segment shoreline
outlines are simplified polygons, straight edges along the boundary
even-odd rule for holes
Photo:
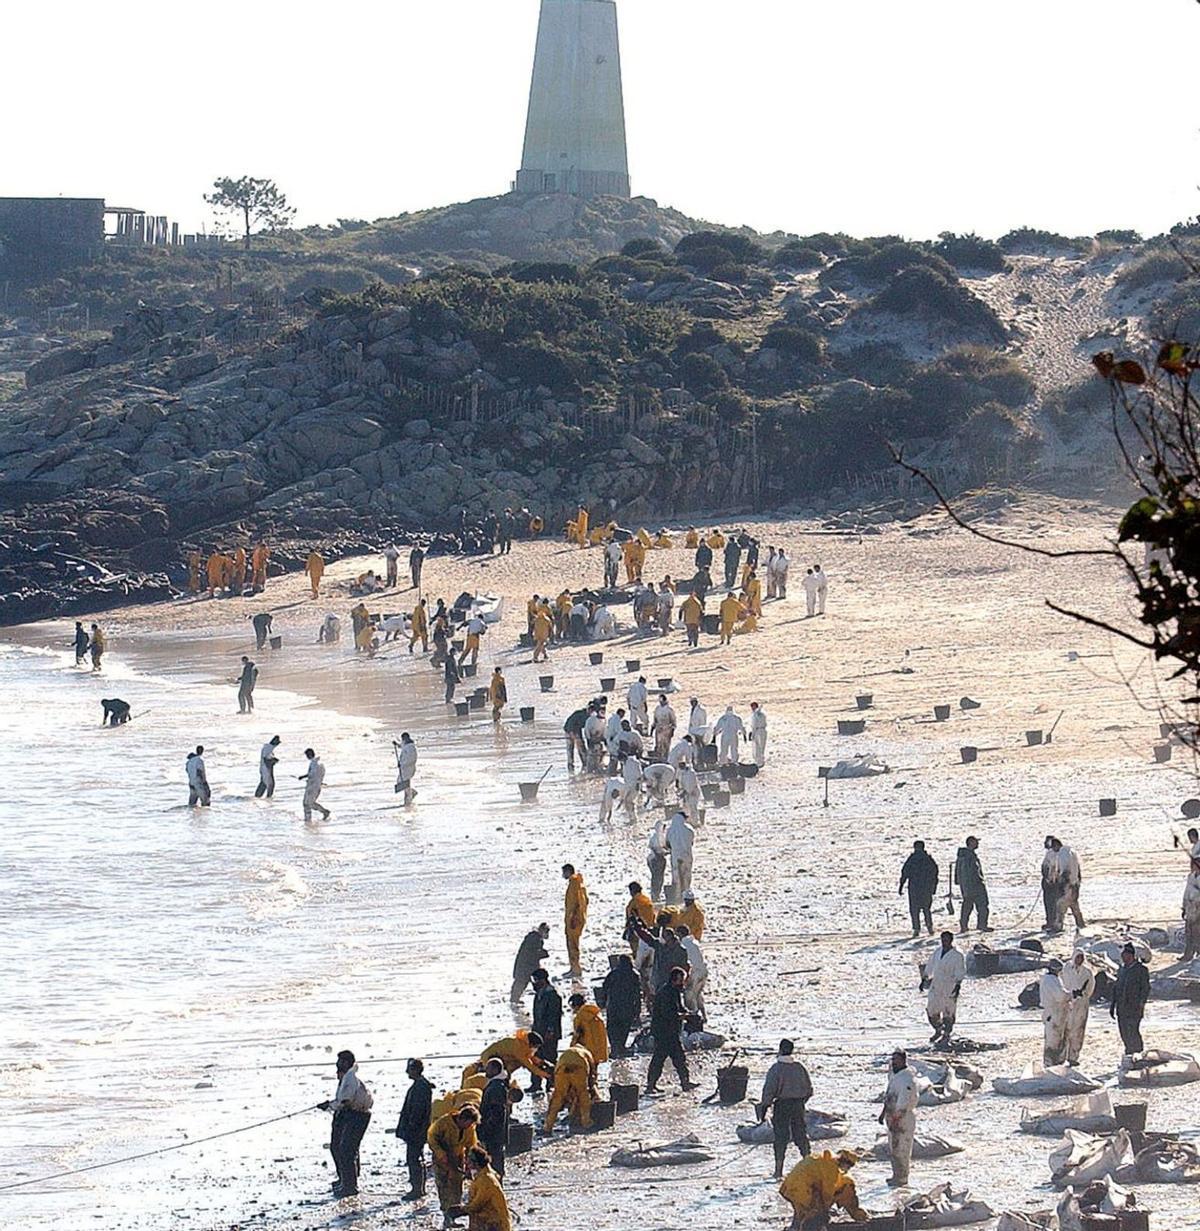
[[[968,828],[981,829],[999,939],[1009,936],[1032,896],[1040,836],[1048,824],[1068,832],[1085,863],[1085,911],[1108,917],[1166,918],[1175,880],[1161,815],[1186,782],[1129,754],[1149,747],[1155,725],[1110,669],[1130,660],[1092,633],[1051,619],[1040,605],[1041,588],[1063,590],[1064,565],[1033,566],[969,539],[929,523],[852,542],[819,541],[831,579],[829,618],[804,621],[802,598],[767,606],[762,631],[721,650],[707,637],[695,653],[681,649],[682,637],[620,639],[603,647],[623,697],[625,657],[640,657],[647,678],[669,673],[714,710],[762,698],[771,724],[767,769],[729,809],[712,812],[697,839],[697,888],[708,912],[709,1009],[715,1029],[753,1048],[751,1094],[775,1039],[796,1034],[818,1087],[813,1105],[849,1113],[852,1145],[873,1140],[874,1059],[899,1041],[923,1044],[927,1031],[910,972],[927,942],[909,942],[894,891],[900,854],[915,830],[944,862]],[[390,802],[394,765],[370,757],[361,783],[329,784],[334,820],[295,838],[339,857],[288,926],[297,929],[335,886],[365,882],[370,933],[381,948],[351,950],[364,987],[349,979],[234,1012],[239,1043],[207,1048],[214,1090],[199,1092],[196,1124],[225,1113],[245,1120],[328,1095],[326,1049],[350,1041],[376,1097],[377,1116],[364,1150],[363,1229],[394,1223],[396,1206],[387,1177],[400,1152],[384,1134],[403,1088],[399,1061],[409,1049],[460,1055],[515,1024],[502,995],[516,940],[537,916],[551,920],[555,975],[561,969],[560,860],[584,867],[594,900],[583,955],[591,977],[616,948],[624,882],[643,868],[646,823],[596,826],[598,783],[564,778],[560,719],[598,683],[583,646],[551,651],[555,692],[541,695],[528,651],[512,648],[524,624],[522,595],[554,583],[598,581],[599,555],[544,542],[490,562],[436,558],[426,564],[427,593],[498,588],[508,608],[484,662],[501,661],[510,680],[510,714],[497,732],[488,720],[446,718],[438,675],[392,650],[367,661],[345,641],[331,653],[313,643],[319,614],[351,605],[342,593],[313,604],[295,575],[271,582],[265,600],[280,610],[284,650],[263,655],[262,689],[280,686],[313,699],[306,714],[373,723],[374,740],[411,724],[421,749],[418,804],[410,816],[391,808],[386,839],[367,810]],[[514,1162],[511,1200],[524,1221],[623,1229],[636,1219],[676,1226],[681,1198],[698,1230],[785,1217],[761,1149],[749,1155],[733,1136],[739,1109],[703,1108],[678,1096],[651,1101],[613,1133],[558,1141]],[[336,1208],[313,1196],[324,1157],[314,1120],[302,1117],[277,1132],[174,1156],[168,1204],[191,1210],[190,1226],[216,1229],[255,1211],[305,1229],[325,1226]],[[978,1198],[1030,1207],[1029,1176],[1043,1177],[1051,1141],[1011,1138],[1018,1103],[984,1096],[921,1115],[925,1129],[962,1136],[969,1153],[914,1168],[914,1184],[969,1183]],[[115,661],[158,655],[180,679],[254,654],[247,599],[123,609],[104,622]],[[1020,977],[968,981],[960,1031],[1005,1048],[973,1058],[988,1076],[1014,1073],[1041,1048],[1039,1019],[1011,1008]],[[665,1140],[693,1130],[716,1148],[717,1165],[666,1186],[595,1183],[609,1154],[630,1136]],[[97,1195],[130,1184],[112,1226],[167,1227],[136,1212],[163,1179],[151,1167],[97,1173]],[[814,766],[858,750],[880,753],[899,769],[884,779],[834,784],[825,810]],[[1195,1007],[1152,1002],[1152,1044],[1183,1045],[1195,1026]],[[833,732],[865,682],[877,697],[865,740],[846,740]],[[1152,1128],[1186,1122],[1193,1091],[1152,1092]],[[863,1162],[855,1173],[865,1205],[890,1208],[883,1165]],[[555,768],[533,808],[516,801],[516,776],[550,760]],[[1084,1066],[1115,1056],[1107,1015],[1094,1011]],[[1015,738],[1026,726],[1049,725],[1064,701],[1069,712],[1048,748],[1023,749]],[[984,709],[934,724],[931,704],[976,695]],[[221,1182],[245,1150],[254,1205]],[[1087,568],[1081,589],[1119,615],[1103,573]],[[811,542],[802,526],[777,524],[797,568]],[[1094,820],[1097,794],[1121,798],[1117,827]],[[957,763],[957,746],[1004,744],[971,768]],[[1050,525],[1058,542],[1086,541],[1099,525]],[[205,1049],[201,1024],[183,1071],[194,1084]],[[256,1071],[256,1106],[240,1096],[239,1064]],[[655,579],[683,553],[650,553],[646,577]],[[1148,1205],[1170,1211],[1181,1194],[1145,1188]],[[715,1053],[696,1061],[695,1076],[711,1088]],[[1106,655],[1097,666],[1066,660],[1078,648]],[[534,724],[519,724],[515,710],[527,700],[538,707]],[[326,574],[336,583],[359,567],[345,560]],[[301,1064],[276,1083],[265,1065]],[[440,1062],[432,1076],[441,1089],[456,1066]],[[857,1004],[846,1004],[847,979],[863,991]],[[29,1227],[51,1225],[30,1206]],[[215,808],[208,827],[231,823]]]

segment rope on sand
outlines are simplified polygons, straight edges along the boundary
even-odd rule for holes
[[[319,1105],[312,1105],[304,1108],[245,1126],[123,1157],[43,1176],[0,1185],[0,1193],[50,1182],[126,1163],[156,1156],[247,1132],[268,1125],[290,1119],[317,1109]]]

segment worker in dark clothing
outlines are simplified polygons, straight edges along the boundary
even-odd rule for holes
[[[410,1059],[405,1070],[412,1083],[405,1097],[396,1130],[396,1136],[406,1144],[406,1162],[411,1190],[403,1196],[403,1200],[416,1200],[424,1197],[426,1181],[423,1157],[431,1118],[433,1086],[423,1075],[423,1062],[418,1059]]]
[[[488,1061],[485,1071],[488,1081],[481,1094],[480,1119],[477,1129],[477,1136],[480,1144],[490,1155],[493,1168],[502,1179],[505,1173],[505,1151],[509,1126],[512,1100],[523,1098],[523,1091],[511,1083],[503,1062],[496,1057]]]
[[[1145,1049],[1141,1033],[1141,1025],[1150,992],[1149,972],[1147,966],[1137,958],[1136,951],[1132,944],[1126,944],[1122,950],[1122,966],[1118,972],[1112,995],[1110,1014],[1117,1021],[1126,1057],[1141,1054]]]
[[[968,932],[971,914],[975,912],[978,928],[982,933],[994,930],[988,926],[989,914],[989,898],[983,871],[978,853],[979,841],[976,836],[968,836],[963,846],[958,849],[954,870],[954,881],[958,884],[961,895],[960,933]]]
[[[657,1084],[667,1059],[671,1059],[685,1092],[696,1088],[696,1083],[691,1082],[681,1038],[682,1023],[688,1015],[683,1000],[683,988],[687,974],[683,968],[676,968],[671,973],[669,980],[656,994],[650,1024],[654,1045],[647,1075],[646,1094],[658,1094]]]
[[[420,589],[421,577],[425,553],[419,545],[414,545],[410,552],[409,563],[413,589]]]
[[[675,969],[682,968],[687,973],[690,964],[688,954],[671,923],[672,916],[664,912],[657,917],[654,930],[645,928],[636,917],[630,919],[631,928],[639,940],[654,951],[650,974],[648,1003],[653,1006],[654,997],[669,981]]]
[[[453,653],[448,653],[445,658],[443,669],[445,688],[445,703],[451,703],[454,699],[455,690],[462,678],[460,668]]]
[[[742,545],[736,538],[731,536],[726,542],[724,549],[724,577],[726,589],[732,590],[737,582],[738,568],[741,560],[742,550]]]
[[[907,886],[913,937],[919,936],[922,916],[928,933],[933,935],[933,926],[931,909],[939,878],[938,864],[926,853],[924,841],[913,842],[913,852],[906,860],[902,868],[898,893],[902,894]]]
[[[73,644],[75,652],[76,666],[81,665],[86,657],[90,642],[89,634],[81,622],[76,621]]]
[[[273,620],[271,614],[267,612],[259,612],[252,617],[252,624],[255,632],[256,642],[256,648],[260,651],[264,649],[272,629]]]
[[[526,989],[543,960],[549,956],[545,944],[550,932],[549,925],[544,922],[526,934],[521,943],[514,961],[513,982],[510,997],[511,1003],[515,1005],[522,999]]]
[[[578,752],[581,770],[587,768],[587,755],[583,732],[593,707],[589,706],[572,711],[564,723],[563,729],[567,743],[567,766],[569,772],[573,772],[575,768],[576,753]]]
[[[118,698],[102,699],[102,725],[115,726],[129,722],[131,716],[129,703]]]
[[[546,1081],[547,1087],[553,1085],[553,1071],[557,1062],[559,1041],[562,1033],[562,998],[550,983],[548,973],[540,967],[532,976],[534,991],[532,1018],[532,1031],[540,1035],[543,1042],[537,1047],[537,1053],[549,1074]],[[535,1074],[531,1080],[530,1093],[541,1092],[542,1079]]]
[[[713,557],[713,553],[711,547],[706,543],[702,541],[696,549],[694,558],[697,571],[703,570],[708,571],[712,565]]]
[[[605,978],[598,1001],[606,1016],[606,1025],[611,1055],[614,1059],[628,1056],[627,1044],[629,1034],[640,1015],[642,994],[640,981],[629,954],[619,954],[616,965]]]
[[[778,1058],[768,1071],[764,1080],[762,1096],[756,1110],[760,1124],[770,1110],[774,1135],[775,1179],[782,1179],[788,1144],[793,1141],[804,1157],[811,1153],[805,1121],[806,1105],[813,1092],[810,1076],[805,1067],[794,1054],[794,1045],[791,1039],[783,1039],[779,1047]]]
[[[746,564],[752,569],[758,569],[760,554],[760,545],[758,540],[743,533],[740,538],[745,554]]]
[[[258,674],[258,670],[255,664],[246,656],[242,656],[242,667],[237,682],[239,686],[238,696],[239,712],[244,714],[254,711],[253,693]]]

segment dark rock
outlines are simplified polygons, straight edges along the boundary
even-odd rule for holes
[[[91,348],[69,347],[53,351],[43,358],[36,361],[26,370],[25,376],[27,388],[33,388],[53,379],[92,368],[95,361],[95,351]]]

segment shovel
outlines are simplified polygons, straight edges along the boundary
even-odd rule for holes
[[[1043,743],[1048,744],[1052,743],[1053,736],[1054,732],[1065,713],[1064,709],[1058,715],[1048,732]]]

